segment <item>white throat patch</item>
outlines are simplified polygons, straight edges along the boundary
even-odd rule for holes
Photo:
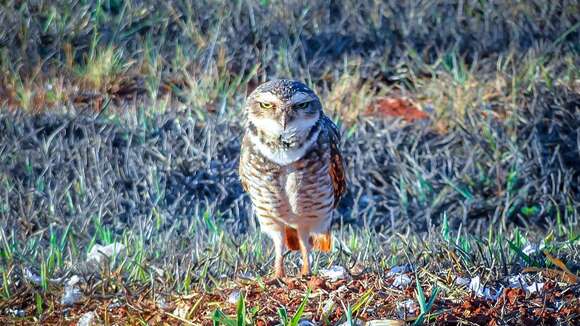
[[[263,155],[269,160],[279,165],[284,166],[291,164],[302,158],[317,140],[320,133],[320,127],[316,132],[309,137],[300,147],[288,149],[275,149],[270,147],[263,143],[257,135],[250,134],[250,140],[259,152]]]
[[[257,119],[250,117],[250,122],[258,129],[271,136],[278,136],[282,134],[284,130],[283,129],[281,125],[276,121],[272,119],[263,118],[261,119]]]
[[[278,137],[278,136],[291,137],[309,131],[316,123],[319,119],[321,115],[318,115],[309,119],[303,119],[296,121],[291,122],[286,129],[283,129],[279,122],[275,120],[267,118],[257,118],[250,117],[249,120],[257,129],[271,136]]]

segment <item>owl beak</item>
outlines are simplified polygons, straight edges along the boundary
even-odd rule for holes
[[[280,118],[280,125],[282,126],[283,130],[286,130],[288,123],[289,117],[287,112],[283,112]]]

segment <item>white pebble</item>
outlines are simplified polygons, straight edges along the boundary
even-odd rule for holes
[[[228,300],[227,301],[232,304],[237,304],[238,301],[240,297],[240,291],[236,291],[238,290],[234,291],[228,296]]]
[[[77,326],[89,326],[96,325],[96,321],[97,317],[96,313],[93,311],[89,312],[88,312],[82,315],[77,324]]]
[[[393,286],[400,288],[403,288],[407,286],[411,283],[411,278],[408,276],[404,274],[402,274],[396,276],[394,281],[393,282]]]
[[[95,244],[90,251],[87,256],[87,262],[95,262],[98,264],[102,264],[108,259],[121,254],[125,250],[125,246],[120,243],[113,243],[113,244],[102,246],[98,244]]]
[[[341,266],[332,266],[331,268],[327,269],[323,269],[319,270],[320,277],[324,277],[329,279],[334,282],[338,280],[342,280],[347,278],[347,272],[345,268]]]

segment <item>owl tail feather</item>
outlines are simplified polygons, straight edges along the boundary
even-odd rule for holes
[[[330,252],[332,244],[332,236],[329,230],[328,232],[321,234],[315,234],[311,236],[311,239],[313,246],[314,249],[317,250],[324,252]]]
[[[286,246],[289,250],[298,251],[300,248],[300,246],[298,234],[296,229],[286,226],[285,229],[285,242]]]
[[[330,231],[322,234],[315,234],[311,235],[310,240],[313,249],[318,250],[324,252],[330,252],[332,244],[332,236]],[[286,246],[289,250],[296,251],[300,250],[300,244],[298,234],[296,229],[286,226],[285,229],[285,242]]]

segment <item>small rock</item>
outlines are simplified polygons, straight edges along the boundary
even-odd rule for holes
[[[159,309],[165,310],[169,309],[169,306],[166,301],[164,297],[160,296],[158,296],[156,300],[156,304]]]
[[[82,294],[77,286],[66,286],[62,297],[60,303],[64,306],[71,306],[75,304],[80,301],[82,297]]]
[[[522,274],[517,274],[519,275],[512,276],[508,278],[509,287],[514,288],[519,288],[524,289],[528,294],[537,293],[535,292],[541,293],[543,289],[545,283],[534,282],[530,284],[528,284],[525,278]]]
[[[541,294],[543,290],[545,283],[541,283],[535,282],[530,285],[526,286],[525,291],[531,294],[538,292],[536,293]]]
[[[393,282],[393,286],[400,288],[403,288],[408,286],[411,282],[411,278],[408,276],[404,274],[402,274],[397,276],[396,276]]]
[[[335,305],[334,300],[330,299],[328,299],[324,304],[322,310],[322,315],[326,317],[327,317],[334,311]]]
[[[177,316],[181,318],[186,319],[190,308],[190,306],[188,306],[184,303],[178,303],[177,307],[176,307],[172,313]]]
[[[98,317],[96,313],[93,311],[85,313],[81,316],[77,324],[77,326],[92,326],[97,324]]]
[[[32,283],[36,285],[41,285],[41,277],[31,271],[30,269],[26,268],[24,270],[24,275],[25,279]]]
[[[72,275],[74,276],[70,277],[66,284],[68,286],[76,286],[80,281],[80,277],[76,275]]]
[[[112,257],[119,255],[125,250],[125,246],[120,243],[114,243],[106,246],[102,246],[98,244],[95,244],[88,254],[86,262],[96,262],[97,264],[101,264]]]
[[[341,266],[332,266],[331,268],[327,269],[321,269],[319,272],[320,276],[323,277],[330,279],[333,282],[337,282],[335,281],[346,279],[348,274],[345,268]]]
[[[240,291],[236,290],[235,289],[228,297],[228,302],[235,305],[239,300],[241,294]]]
[[[405,325],[405,321],[401,320],[391,319],[384,319],[382,320],[370,320],[364,325],[367,326],[394,326]]]
[[[397,305],[397,311],[400,318],[405,318],[410,315],[415,315],[415,313],[418,309],[417,305],[415,301],[411,299],[410,299],[405,300],[400,302],[397,302],[396,307]]]
[[[247,272],[243,272],[238,276],[242,279],[252,281],[256,279],[255,274],[250,271],[245,271]]]
[[[346,293],[350,291],[349,290],[347,286],[345,285],[340,286],[336,291],[336,294]]]
[[[113,299],[115,300],[107,306],[108,310],[111,311],[124,305],[123,304],[123,303],[117,299]]]
[[[412,271],[413,270],[413,266],[409,264],[405,264],[405,265],[396,266],[392,267],[388,273],[386,275],[387,277],[394,276]]]
[[[156,276],[162,277],[164,276],[164,272],[163,269],[160,268],[155,266],[150,266],[150,268],[158,275]]]
[[[455,282],[455,284],[463,286],[466,286],[470,284],[471,280],[470,278],[466,278],[459,276],[457,276],[454,282]]]
[[[510,276],[508,279],[508,286],[512,288],[522,288],[527,285],[527,283],[523,275],[521,274],[517,274],[519,275]]]
[[[8,310],[7,308],[8,315],[15,317],[25,317],[26,315],[25,311],[21,309],[13,309],[9,308]]]
[[[61,304],[65,306],[71,306],[80,301],[82,297],[82,294],[80,290],[77,285],[80,282],[80,278],[76,275],[74,275],[66,282],[63,295],[61,299]]]
[[[534,243],[529,242],[522,248],[522,252],[528,256],[536,253],[540,250],[540,246],[539,245]]]
[[[302,319],[298,322],[298,326],[316,326],[316,323],[313,322],[309,320],[303,319]]]
[[[353,319],[355,320],[352,320],[352,325],[357,326],[362,326],[364,325],[364,321],[357,319]],[[348,321],[343,322],[345,323],[340,324],[340,326],[351,326],[351,322],[350,324]]]
[[[478,297],[482,297],[487,299],[496,300],[499,296],[503,290],[503,287],[497,291],[496,290],[494,295],[493,293],[489,287],[485,287],[481,282],[479,276],[475,276],[477,277],[472,278],[469,285],[470,290]]]
[[[373,320],[371,321],[366,321],[368,322],[364,325],[367,326],[394,326],[405,325],[405,321],[403,320]]]

